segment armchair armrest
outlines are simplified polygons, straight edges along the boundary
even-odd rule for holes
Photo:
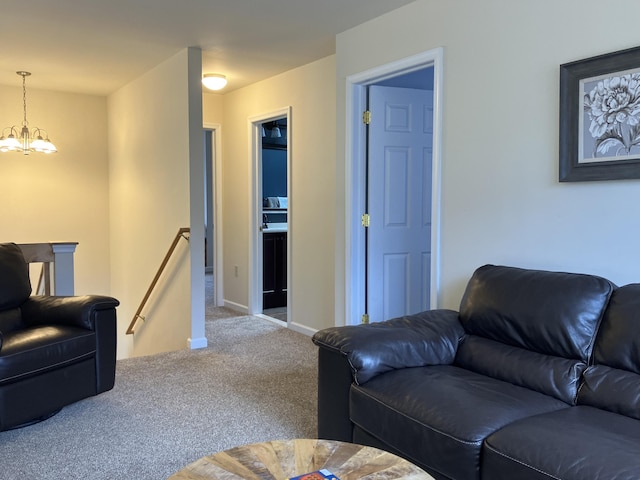
[[[83,296],[31,296],[21,306],[23,321],[28,325],[34,326],[41,325],[64,325],[85,328],[95,332],[96,342],[95,362],[96,366],[96,392],[100,393],[109,390],[114,387],[115,375],[117,333],[115,308],[119,305],[119,301],[111,297],[96,295],[87,295]]]
[[[379,374],[395,369],[452,363],[456,354],[458,343],[464,334],[464,330],[458,319],[458,312],[450,310],[430,310],[415,315],[402,317],[382,322],[366,325],[335,327],[325,329],[318,332],[313,336],[313,341],[317,346],[335,351],[346,357],[352,370],[353,380],[358,384],[362,384]]]
[[[97,295],[87,295],[83,296],[31,296],[21,306],[23,321],[29,325],[59,324],[82,327],[91,330],[96,330],[96,312],[103,310],[115,309],[119,304],[118,300],[110,297]]]

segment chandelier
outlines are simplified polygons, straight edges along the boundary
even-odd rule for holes
[[[56,147],[51,143],[45,130],[36,127],[31,129],[29,128],[27,118],[26,95],[26,77],[32,73],[24,71],[18,71],[17,74],[22,76],[23,98],[23,120],[20,127],[15,125],[3,129],[0,138],[0,152],[15,151],[20,151],[27,156],[32,151],[50,154],[57,152]]]

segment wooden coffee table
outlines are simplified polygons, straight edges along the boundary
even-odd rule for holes
[[[283,480],[321,469],[327,469],[342,480],[355,480],[366,476],[369,479],[392,479],[433,480],[432,476],[413,464],[395,455],[375,448],[354,444],[327,440],[305,439],[274,441],[241,446],[203,457],[171,476],[168,480],[202,480],[207,479],[230,480],[246,479]]]

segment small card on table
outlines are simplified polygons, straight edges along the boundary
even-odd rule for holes
[[[288,480],[341,480],[327,469],[322,469],[316,471],[293,477]]]

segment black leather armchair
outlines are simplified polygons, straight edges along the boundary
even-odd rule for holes
[[[113,389],[115,378],[116,342],[116,308],[120,303],[112,297],[93,295],[68,297],[32,296],[27,264],[18,245],[0,243],[0,431],[26,425],[50,417],[67,404]]]

